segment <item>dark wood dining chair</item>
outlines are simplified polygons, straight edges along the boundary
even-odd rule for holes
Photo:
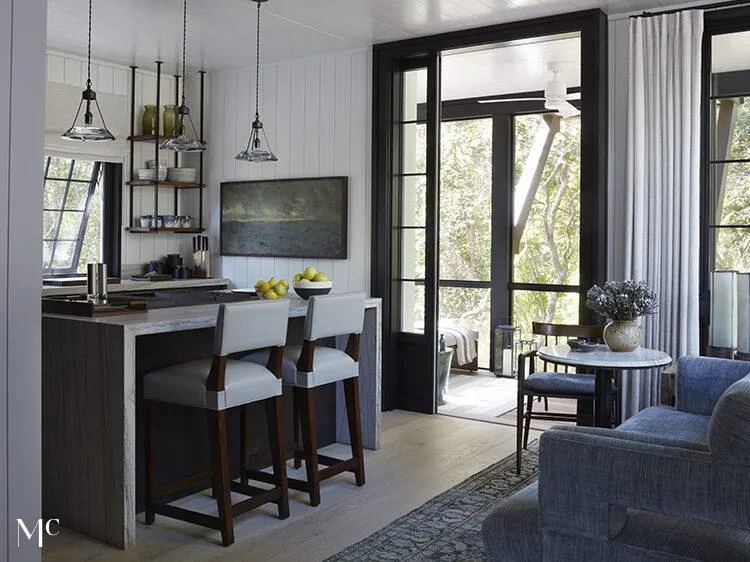
[[[595,374],[576,372],[576,368],[550,364],[543,362],[541,371],[536,369],[536,349],[518,355],[517,429],[517,474],[521,471],[522,450],[527,448],[531,419],[553,421],[574,422],[578,425],[593,426],[593,410],[595,386]],[[542,346],[563,344],[572,338],[584,338],[588,340],[595,340],[602,337],[603,326],[595,325],[569,325],[532,322],[532,334],[539,337]],[[548,411],[547,398],[563,398],[577,400],[576,413]],[[544,399],[546,408],[542,411],[533,411],[534,400]],[[612,393],[616,393],[616,385]]]

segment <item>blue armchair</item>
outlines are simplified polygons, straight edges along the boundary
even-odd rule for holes
[[[553,428],[541,435],[539,481],[508,499],[485,520],[482,534],[490,561],[644,561],[693,560],[750,561],[750,362],[684,356],[679,362],[676,386],[676,406],[647,408],[614,430],[582,427]]]

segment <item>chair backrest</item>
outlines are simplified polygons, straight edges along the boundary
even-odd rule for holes
[[[220,305],[218,314],[214,345],[214,353],[222,357],[232,353],[275,346],[285,346],[289,313],[289,299],[282,299],[274,301],[253,301]]]
[[[732,464],[750,466],[750,440],[748,436],[750,432],[750,373],[743,378],[733,384],[721,395],[711,416],[708,432],[709,449],[720,461]]]
[[[361,292],[317,296],[312,296],[309,300],[305,325],[305,339],[311,341],[334,336],[361,333],[363,329],[365,301],[365,293]]]
[[[532,322],[532,334],[536,336],[542,336],[542,340],[541,345],[556,345],[565,343],[568,338],[578,338],[597,339],[602,337],[604,326],[596,325],[556,324],[548,323]],[[554,371],[558,372],[562,370],[567,373],[571,368],[558,365],[554,365]],[[547,372],[550,365],[545,361],[543,370]]]

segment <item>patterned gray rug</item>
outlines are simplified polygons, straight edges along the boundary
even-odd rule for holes
[[[457,561],[474,562],[486,559],[481,538],[481,524],[488,514],[506,497],[537,479],[538,441],[534,439],[523,456],[521,475],[515,474],[515,453],[492,465],[398,519],[384,528],[325,561],[422,561]]]

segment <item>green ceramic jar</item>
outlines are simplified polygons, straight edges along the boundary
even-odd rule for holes
[[[165,137],[169,137],[173,136],[176,118],[176,105],[165,105],[164,108],[162,117],[163,129],[163,134]]]
[[[156,105],[145,105],[141,123],[142,134],[147,135],[157,134],[157,129],[158,109]]]

